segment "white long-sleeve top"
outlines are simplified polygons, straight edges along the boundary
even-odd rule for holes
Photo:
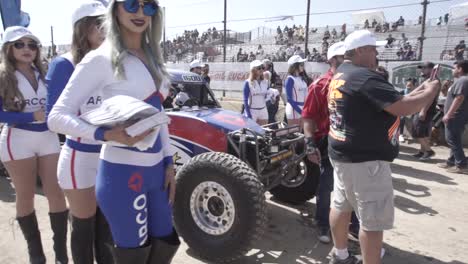
[[[125,72],[125,80],[117,79],[112,68],[108,43],[104,43],[101,47],[96,50],[89,52],[77,66],[67,85],[48,116],[48,124],[51,130],[60,133],[75,137],[97,140],[103,140],[105,129],[94,126],[80,119],[78,114],[81,106],[94,94],[98,91],[102,96],[102,100],[118,95],[127,95],[147,102],[162,111],[162,99],[167,95],[168,87],[168,80],[163,81],[159,91],[157,89],[150,73],[142,61],[135,56],[129,55],[122,61]],[[162,161],[166,164],[172,163],[172,153],[170,153],[170,144],[167,124],[161,128],[154,146],[146,151],[139,151],[135,148],[125,148],[112,146],[104,144],[100,154],[101,159],[114,163],[141,166],[153,166]]]

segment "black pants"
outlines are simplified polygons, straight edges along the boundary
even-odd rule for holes
[[[266,102],[268,114],[268,123],[270,124],[276,122],[276,115],[278,111],[279,105],[278,107],[278,103],[274,104],[273,104],[269,101]]]

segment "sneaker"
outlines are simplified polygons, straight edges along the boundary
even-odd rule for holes
[[[318,238],[321,243],[328,244],[331,242],[330,233],[329,228],[323,227],[319,227],[319,229]]]
[[[453,166],[453,167],[448,168],[446,171],[450,173],[464,174],[468,174],[468,168],[466,167]]]
[[[399,137],[399,141],[400,143],[404,143],[405,141],[405,139],[403,135],[400,135]]]
[[[412,157],[417,158],[421,158],[424,154],[424,152],[420,151],[417,153],[412,155]]]
[[[426,161],[430,160],[431,157],[435,156],[435,152],[431,150],[432,151],[428,151],[424,153],[422,157],[418,158],[422,161]]]
[[[351,255],[347,258],[344,260],[339,259],[336,255],[337,254],[333,253],[330,260],[329,264],[361,264],[363,263],[362,260],[353,255]]]
[[[455,166],[454,164],[450,164],[446,162],[442,163],[437,164],[438,167],[443,169],[447,169],[451,168]]]

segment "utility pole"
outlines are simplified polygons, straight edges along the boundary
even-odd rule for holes
[[[54,37],[53,26],[51,26],[51,56],[54,57],[57,55],[55,43],[54,45]]]
[[[224,0],[224,35],[223,52],[223,62],[226,62],[226,55],[227,37],[227,0]]]
[[[419,39],[420,43],[419,49],[418,60],[420,61],[422,60],[423,46],[425,38],[425,33],[426,19],[427,7],[429,3],[429,1],[427,0],[423,0],[423,2],[421,3],[423,6],[423,10],[421,28],[421,35]]]
[[[307,15],[306,19],[305,36],[305,46],[304,53],[307,58],[308,47],[309,35],[309,28],[310,10],[310,0],[307,0]]]
[[[167,55],[166,48],[166,7],[163,7],[163,21],[164,25],[163,34],[163,57],[166,62]]]

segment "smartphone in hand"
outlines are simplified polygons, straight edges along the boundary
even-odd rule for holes
[[[441,67],[440,64],[436,64],[432,70],[431,73],[429,80],[432,81],[436,79],[439,79],[440,67]]]

